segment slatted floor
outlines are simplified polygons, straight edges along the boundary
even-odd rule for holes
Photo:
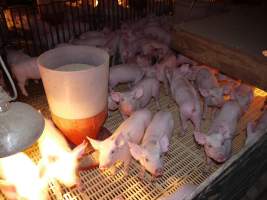
[[[134,161],[131,166],[129,177],[124,177],[121,171],[114,176],[110,176],[110,172],[102,172],[98,169],[88,170],[80,172],[82,180],[85,186],[85,191],[81,192],[76,189],[69,189],[62,186],[63,199],[70,200],[111,200],[117,196],[121,196],[125,199],[130,200],[149,200],[156,199],[160,196],[166,193],[171,193],[185,183],[193,183],[198,185],[202,182],[220,166],[218,165],[214,166],[208,170],[205,161],[203,150],[195,142],[192,135],[193,126],[190,124],[185,137],[180,137],[179,132],[180,128],[180,124],[178,116],[178,109],[174,101],[161,90],[160,102],[162,109],[172,112],[175,123],[175,130],[171,142],[170,149],[165,159],[164,175],[155,182],[149,181],[152,177],[146,173],[146,181],[140,181],[137,174],[140,167],[138,163]],[[245,135],[246,123],[257,118],[260,113],[260,109],[263,104],[265,92],[258,90],[255,91],[256,96],[248,112],[241,118],[238,128],[239,135],[234,139],[233,146],[233,154],[239,151],[243,146],[245,139]],[[21,98],[21,100],[26,102],[41,110],[45,116],[49,117],[49,111],[45,96],[42,89],[38,86],[33,86],[33,88],[38,87],[38,90],[34,89],[29,94],[35,94],[33,98]],[[114,111],[104,124],[108,129],[112,131],[116,129],[122,121],[122,119],[118,111]],[[37,145],[35,145],[25,152],[37,162],[39,158],[39,153]],[[52,200],[56,200],[56,189],[51,182],[49,193]],[[210,122],[210,116],[202,124],[202,129],[204,132],[208,129]],[[156,106],[153,99],[148,107],[154,112],[156,112]],[[5,198],[0,195],[0,200]]]

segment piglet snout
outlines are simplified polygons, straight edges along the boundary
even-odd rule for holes
[[[155,174],[154,175],[155,177],[159,177],[163,175],[163,169],[161,168],[159,168],[155,170]]]

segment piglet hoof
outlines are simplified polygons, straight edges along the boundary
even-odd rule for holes
[[[185,132],[183,131],[180,132],[180,137],[181,137],[185,136]]]

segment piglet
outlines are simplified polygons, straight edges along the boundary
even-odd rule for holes
[[[180,53],[177,57],[177,61],[176,61],[178,66],[184,64],[197,65],[197,62],[181,54]]]
[[[118,161],[122,161],[124,165],[124,172],[126,176],[128,174],[129,166],[131,160],[131,156],[127,142],[130,142],[138,144],[140,143],[145,131],[145,130],[151,121],[152,113],[147,109],[143,109],[135,112],[127,119],[124,121],[122,123],[111,136],[103,141],[99,141],[89,138],[88,139],[93,147],[95,149],[99,151],[99,169],[106,169],[114,165]]]
[[[177,65],[176,62],[176,56],[172,53],[170,53],[166,55],[160,63],[156,64],[155,63],[156,71],[156,76],[159,81],[164,83],[165,91],[167,95],[169,90],[168,80],[166,76],[166,71],[167,69],[171,70],[175,69]]]
[[[71,187],[76,185],[81,188],[81,183],[78,174],[78,161],[81,157],[85,150],[87,145],[83,143],[71,150],[66,140],[63,136],[55,126],[51,120],[45,119],[45,127],[43,132],[38,142],[39,147],[41,156],[40,167],[43,172],[47,176],[56,180],[63,184],[67,187]]]
[[[239,103],[235,100],[231,100],[226,102],[218,113],[215,117],[206,135],[200,132],[195,131],[194,136],[197,143],[204,146],[205,151],[207,158],[207,163],[210,164],[212,160],[211,159],[219,163],[225,162],[231,156],[232,141],[236,134],[236,128],[239,120],[242,114],[242,108]]]
[[[160,86],[160,85],[157,79],[153,78],[145,78],[130,90],[125,92],[111,92],[111,96],[114,101],[119,103],[119,109],[124,119],[131,115],[133,112],[139,109],[143,108],[149,103],[152,96],[155,100],[158,108],[160,108],[159,100]]]
[[[129,142],[129,146],[131,154],[135,159],[139,161],[142,166],[142,170],[140,172],[140,178],[144,178],[145,169],[149,172],[155,177],[161,176],[163,173],[163,162],[162,155],[168,151],[171,136],[173,131],[174,126],[174,122],[171,112],[160,111],[155,114],[152,120],[145,132],[141,145]]]
[[[236,100],[240,105],[243,113],[247,111],[250,105],[253,100],[254,96],[253,92],[253,88],[251,86],[244,84],[240,84],[231,92],[230,97],[231,99]]]
[[[266,107],[264,111],[256,122],[257,123],[249,122],[247,125],[247,136],[245,144],[248,145],[255,142],[256,141],[264,134],[267,132],[267,110]]]
[[[177,190],[177,191],[167,196],[160,197],[158,200],[183,200],[190,196],[194,191],[197,187],[196,185],[192,184],[186,184],[182,186]]]
[[[18,64],[11,65],[11,69],[14,76],[15,76],[18,83],[18,85],[23,94],[23,95],[28,96],[25,86],[28,79],[32,79],[36,80],[41,78],[40,75],[39,69],[37,63],[37,57],[32,57],[25,61],[17,63]]]
[[[31,57],[23,52],[23,50],[18,50],[8,49],[7,52],[7,60],[8,64],[12,66],[12,65],[20,63],[26,61],[31,58]]]
[[[26,154],[21,152],[4,158],[0,158],[0,189],[7,199],[16,199],[39,200],[48,200],[48,181],[45,177],[41,177],[38,168],[35,164]]]
[[[116,65],[110,68],[109,84],[109,88],[112,89],[118,84],[121,83],[126,83],[131,82],[134,84],[138,83],[143,77],[144,76],[144,72],[141,68],[134,64],[119,64],[121,65]]]
[[[196,131],[200,131],[202,111],[200,105],[200,100],[198,94],[192,85],[186,78],[181,75],[179,70],[178,68],[172,71],[167,71],[167,78],[168,78],[171,90],[172,96],[178,105],[179,107],[181,123],[182,127],[181,135],[182,137],[185,133],[186,128],[187,130],[187,121],[190,120],[193,122]]]
[[[235,80],[221,73],[219,73],[217,74],[217,78],[218,80],[220,85],[223,87],[224,95],[230,95],[230,94],[233,90],[235,88],[240,84],[240,80]]]
[[[201,67],[198,71],[196,75],[196,81],[195,79],[196,86],[198,89],[200,93],[204,98],[204,100],[203,119],[205,119],[208,111],[208,106],[209,106],[215,109],[219,108],[223,105],[224,101],[224,94],[223,89],[219,84],[215,76],[209,68],[203,67]]]

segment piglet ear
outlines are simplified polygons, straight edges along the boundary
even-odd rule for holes
[[[199,90],[200,94],[204,97],[206,97],[210,95],[210,91],[207,89],[199,88]]]
[[[141,159],[143,152],[142,146],[141,148],[139,145],[138,145],[134,143],[128,142],[128,144],[130,151],[131,155],[135,158],[133,159],[139,160]]]
[[[116,146],[120,148],[121,147],[125,144],[125,139],[122,133],[118,135],[115,139],[115,141],[114,141]]]
[[[73,149],[73,151],[72,151],[75,157],[79,159],[80,158],[82,157],[85,152],[87,145],[88,145],[86,141],[82,141],[84,142],[82,143]]]
[[[135,96],[137,99],[143,96],[143,89],[141,88],[139,88],[135,90]]]
[[[206,135],[200,132],[195,131],[194,134],[195,139],[198,144],[203,145],[206,143]]]
[[[160,147],[163,153],[166,153],[168,150],[169,144],[169,140],[167,136],[166,135],[164,136],[160,139],[159,145],[160,143]]]
[[[116,102],[120,102],[121,94],[120,92],[113,92],[112,90],[111,95],[112,100],[114,100]]]
[[[100,141],[95,140],[88,137],[87,138],[92,146],[95,150],[100,150],[101,148],[101,146],[102,142]]]

